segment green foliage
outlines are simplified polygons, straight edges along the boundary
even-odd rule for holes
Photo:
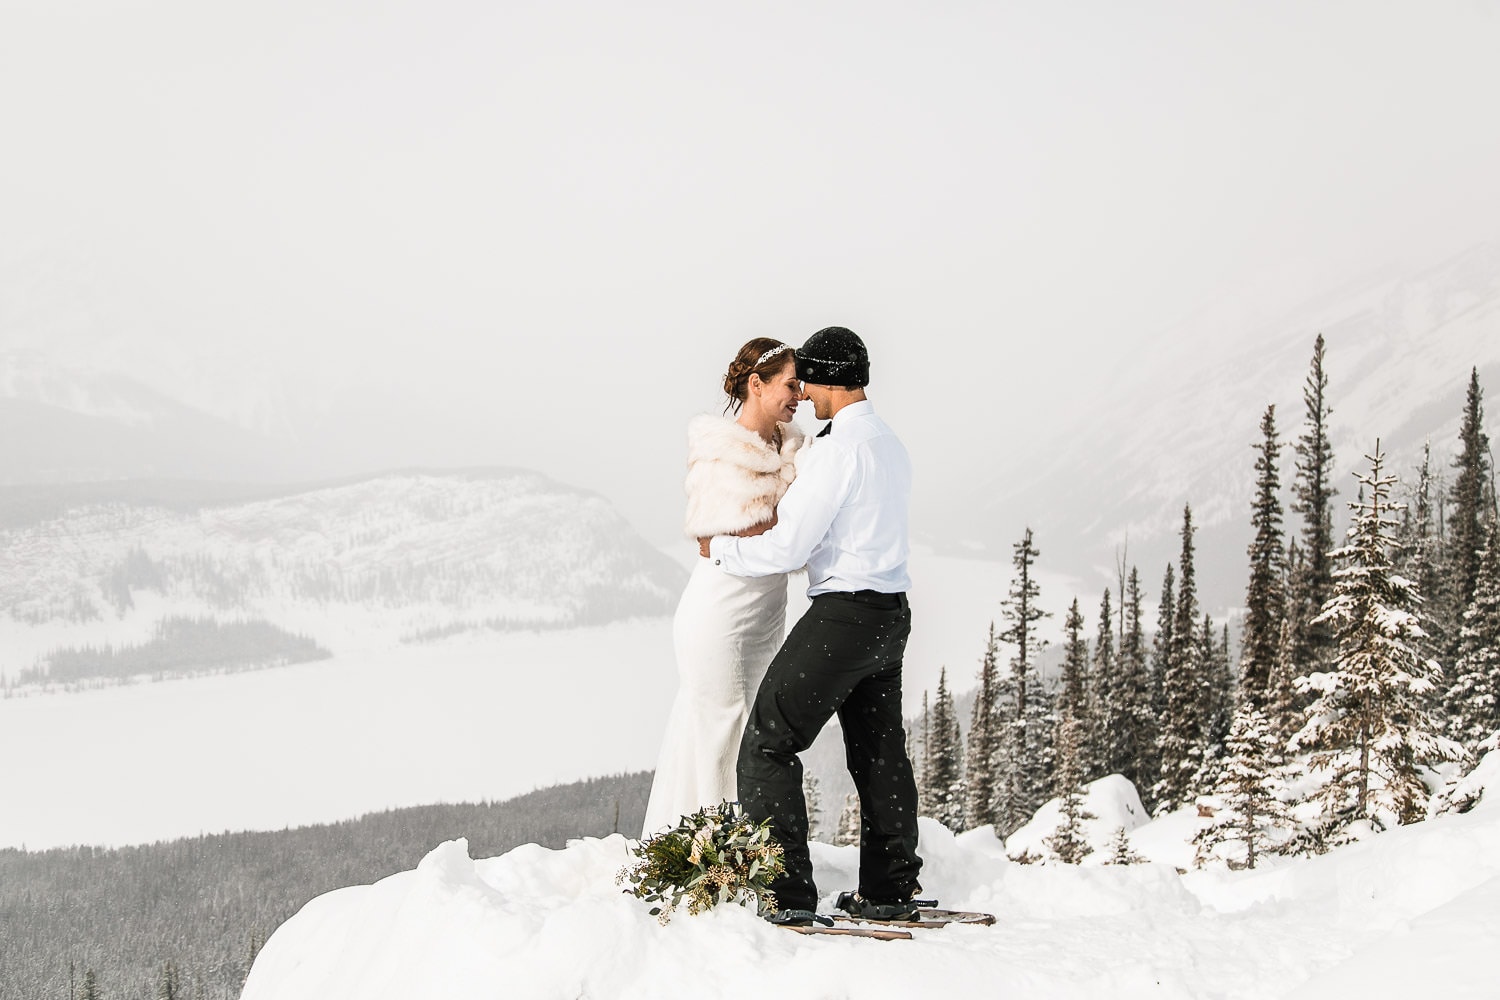
[[[685,900],[688,914],[696,915],[716,905],[755,902],[758,913],[774,912],[777,907],[770,885],[784,872],[783,847],[772,839],[769,820],[756,824],[744,815],[737,803],[723,802],[683,817],[676,827],[638,843],[632,853],[640,860],[620,872],[616,882],[631,884],[626,892],[655,905],[650,912],[665,924]]]
[[[111,1000],[156,1000],[161,991],[165,965],[172,964],[179,998],[235,998],[259,945],[284,921],[314,897],[339,887],[366,884],[414,867],[427,852],[444,841],[464,837],[474,858],[494,857],[526,842],[557,849],[574,839],[640,829],[652,777],[647,771],[541,789],[504,802],[445,804],[387,811],[340,823],[276,831],[207,835],[165,843],[113,849],[75,847],[36,852],[0,849],[0,1000],[74,1000],[86,969],[95,970],[96,990]],[[77,967],[70,996],[70,959]]]
[[[47,667],[19,671],[18,684],[52,684],[75,685],[101,680],[122,681],[145,675],[160,678],[245,670],[315,661],[330,657],[330,653],[305,636],[292,634],[266,621],[221,622],[208,618],[169,617],[158,624],[154,637],[143,645],[124,647],[90,647],[58,649],[47,656]]]

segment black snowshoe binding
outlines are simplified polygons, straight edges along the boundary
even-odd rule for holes
[[[820,915],[811,910],[795,909],[781,909],[764,917],[769,922],[779,926],[810,927],[815,923],[827,926],[832,926],[834,922],[831,918]]]
[[[923,907],[936,907],[937,900],[911,899],[903,901],[882,901],[866,900],[853,890],[840,893],[835,904],[838,909],[860,920],[873,921],[915,921],[919,919],[919,910]]]

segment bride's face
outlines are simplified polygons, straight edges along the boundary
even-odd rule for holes
[[[786,365],[769,381],[761,382],[758,396],[762,410],[773,415],[778,422],[789,422],[793,419],[798,403],[806,398],[802,390],[801,384],[796,378],[794,361],[789,359]]]

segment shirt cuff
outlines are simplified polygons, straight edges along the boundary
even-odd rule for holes
[[[710,539],[709,550],[709,558],[713,565],[723,569],[723,554],[725,547],[732,541],[728,536],[716,535]]]

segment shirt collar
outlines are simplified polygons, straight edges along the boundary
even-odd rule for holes
[[[850,403],[838,411],[832,419],[830,426],[836,426],[848,421],[873,413],[873,403],[867,399]]]

